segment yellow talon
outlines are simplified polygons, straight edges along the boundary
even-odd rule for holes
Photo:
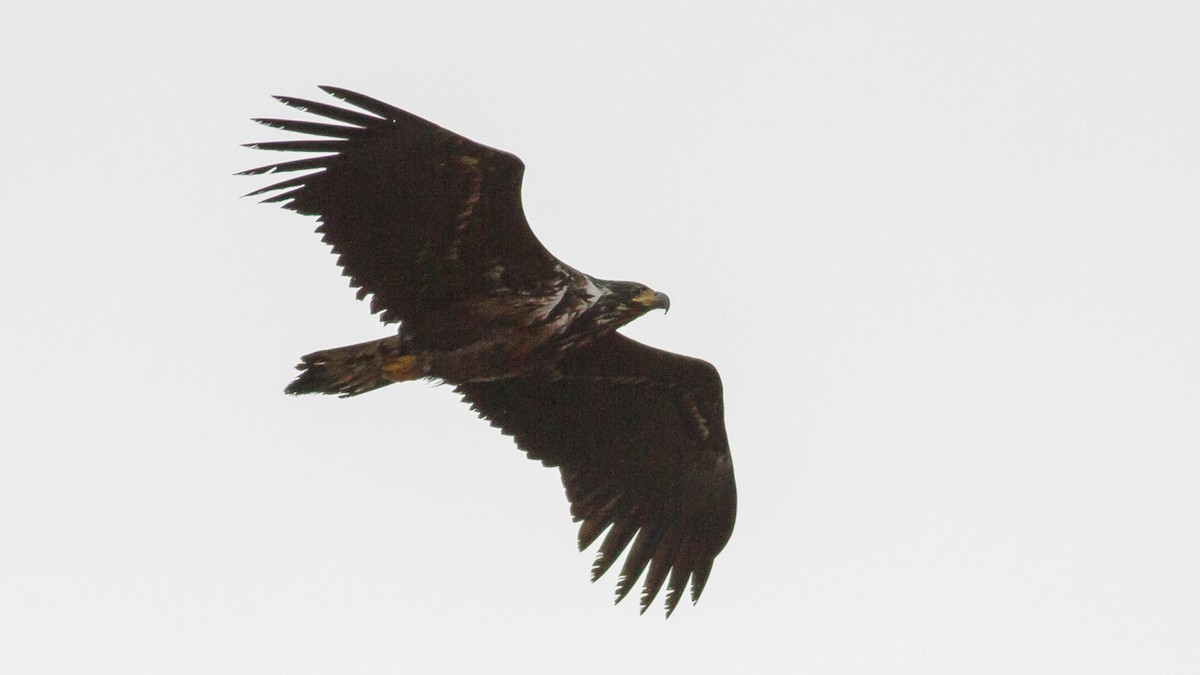
[[[386,379],[397,382],[418,379],[421,375],[417,372],[415,356],[406,355],[398,357],[383,365],[383,374]]]

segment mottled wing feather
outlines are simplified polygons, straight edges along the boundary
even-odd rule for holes
[[[317,216],[323,240],[330,244],[360,297],[372,294],[371,307],[386,322],[404,320],[466,300],[508,292],[546,294],[560,276],[558,261],[542,246],[525,221],[520,194],[524,166],[517,157],[474,142],[409,113],[363,95],[332,87],[321,88],[357,110],[289,97],[275,97],[282,103],[336,123],[271,119],[255,120],[267,126],[319,138],[264,142],[250,146],[267,150],[327,154],[271,164],[242,172],[249,175],[314,170],[251,192],[302,214]]]
[[[714,559],[731,536],[736,510],[736,489],[724,426],[721,384],[716,370],[706,362],[651,348],[615,333],[571,355],[560,363],[561,377],[534,376],[491,382],[462,384],[457,389],[476,411],[513,438],[530,457],[559,468],[575,520],[582,521],[579,534],[581,550],[594,542],[608,528],[593,567],[593,580],[601,576],[632,541],[617,587],[617,602],[627,595],[648,565],[640,606],[644,612],[665,583],[667,614],[674,610],[690,577],[693,602],[700,597]]]

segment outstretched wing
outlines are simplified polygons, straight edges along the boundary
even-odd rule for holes
[[[331,245],[360,299],[371,293],[371,312],[381,312],[383,322],[401,321],[469,299],[506,293],[539,294],[549,293],[562,272],[557,260],[538,241],[524,218],[520,194],[524,165],[516,156],[478,144],[409,113],[363,95],[333,87],[321,89],[358,109],[354,110],[296,98],[276,96],[282,103],[337,123],[257,118],[264,125],[319,138],[256,143],[251,148],[324,155],[271,164],[242,172],[246,175],[313,170],[250,193],[246,196],[278,192],[262,201],[283,203],[286,208],[319,218],[323,240]]]
[[[633,541],[617,585],[617,602],[624,598],[649,564],[640,602],[643,613],[670,576],[666,600],[667,616],[673,611],[691,577],[691,601],[699,600],[714,560],[731,536],[736,513],[736,490],[723,417],[722,387],[717,370],[706,362],[648,347],[614,332],[560,362],[561,377],[538,376],[460,385],[456,388],[475,411],[515,439],[529,457],[560,469],[574,519],[582,522],[578,537],[582,551],[609,528],[593,567],[593,581],[605,573],[624,549]]]

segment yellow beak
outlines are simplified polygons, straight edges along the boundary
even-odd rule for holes
[[[664,293],[656,292],[651,290],[647,290],[635,295],[632,299],[633,303],[644,306],[648,309],[662,309],[665,311],[669,310],[670,304],[670,298]]]

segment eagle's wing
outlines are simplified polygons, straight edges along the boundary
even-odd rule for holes
[[[360,299],[372,293],[371,307],[386,322],[404,320],[478,296],[506,292],[547,294],[563,272],[559,262],[539,242],[525,221],[520,194],[524,165],[516,156],[478,144],[409,113],[363,95],[333,87],[321,88],[360,111],[289,97],[275,97],[285,104],[338,123],[269,119],[256,120],[264,125],[320,138],[266,142],[249,145],[258,149],[325,154],[272,164],[242,172],[252,174],[314,170],[249,193],[255,195],[281,191],[265,199],[302,214],[318,216],[324,241],[331,245]]]
[[[723,417],[722,386],[716,369],[707,362],[659,350],[614,333],[569,356],[560,364],[561,377],[537,376],[459,385],[457,389],[479,414],[511,436],[529,457],[560,469],[574,518],[582,523],[578,537],[581,551],[609,527],[593,567],[593,581],[605,573],[629,543],[634,541],[617,585],[617,602],[624,598],[649,564],[640,602],[643,613],[670,575],[666,603],[668,616],[678,603],[690,577],[692,602],[700,597],[715,558],[731,536],[736,512],[735,482]]]

